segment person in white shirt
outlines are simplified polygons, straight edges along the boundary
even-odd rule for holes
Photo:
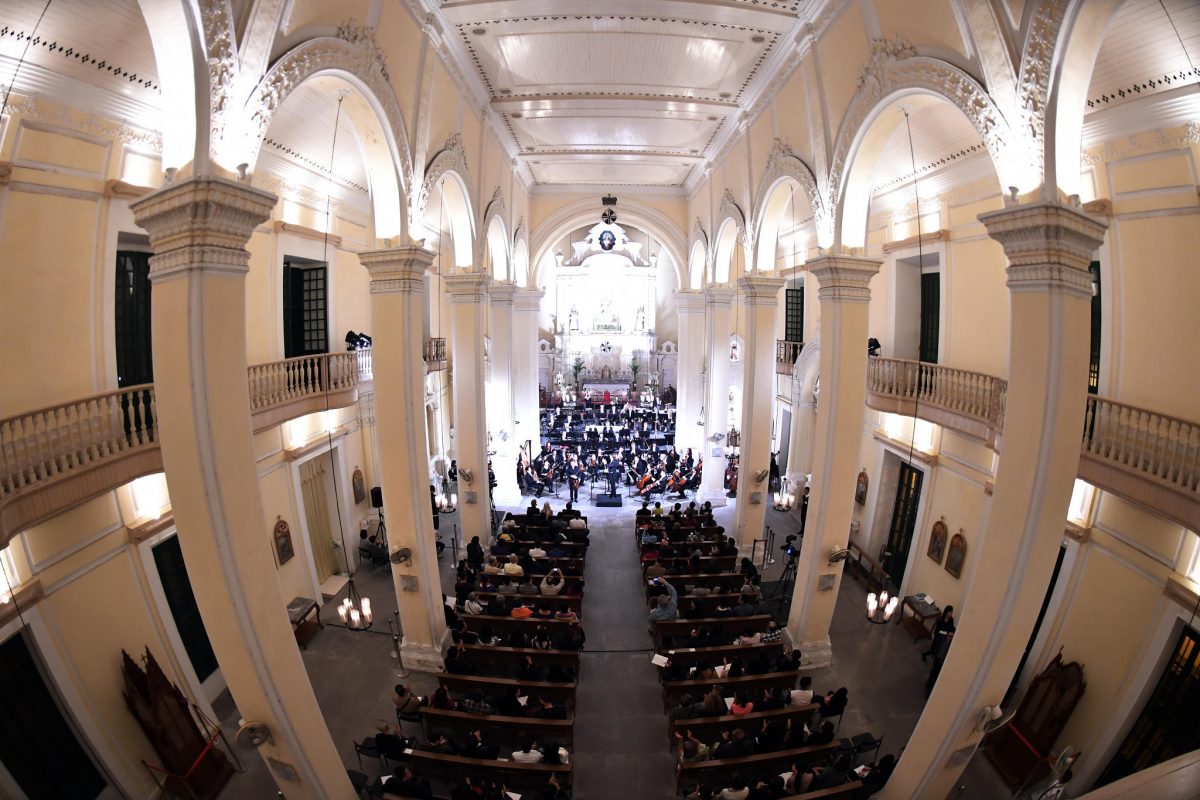
[[[513,576],[524,576],[524,571],[519,563],[516,555],[511,555],[508,560],[503,566],[502,570],[504,575]]]
[[[573,529],[586,529],[586,524],[582,518],[578,517],[574,517],[568,521],[568,528]]]
[[[537,544],[529,549],[528,553],[530,557],[535,558],[542,558],[546,556],[546,551]]]
[[[512,754],[512,761],[520,763],[541,763],[543,759],[543,755],[529,735],[523,735]]]
[[[799,688],[790,691],[792,705],[803,705],[811,703],[814,693],[811,687],[812,681],[811,676],[802,676],[799,682]]]

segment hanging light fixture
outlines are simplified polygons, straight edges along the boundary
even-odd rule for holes
[[[889,596],[886,590],[881,590],[878,596],[874,593],[867,594],[867,620],[874,624],[886,624],[890,622],[899,604],[899,596]]]

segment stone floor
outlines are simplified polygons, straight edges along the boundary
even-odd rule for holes
[[[674,796],[673,758],[667,747],[667,724],[645,627],[646,607],[636,551],[630,533],[636,503],[612,510],[592,507],[585,493],[580,507],[589,518],[591,541],[586,564],[586,590],[582,616],[588,637],[577,694],[574,773],[575,797],[585,800],[620,797],[655,800]],[[830,667],[807,671],[819,692],[847,686],[850,700],[839,731],[843,737],[865,732],[884,737],[881,754],[898,752],[910,736],[923,707],[926,671],[919,654],[924,648],[896,625],[873,626],[864,619],[865,591],[855,580],[843,580],[831,628],[834,661]],[[336,619],[331,605],[321,614],[326,624],[301,652],[329,730],[347,768],[360,769],[353,743],[373,733],[378,720],[395,721],[390,698],[392,686],[401,680],[425,694],[437,686],[433,676],[417,673],[400,679],[382,611],[396,606],[389,571],[363,567],[355,577],[355,585],[377,610],[376,631],[353,632],[329,622]],[[950,799],[995,800],[1011,797],[980,755],[974,758]],[[272,780],[253,753],[242,759],[247,768],[223,792],[226,799],[277,797]],[[444,591],[452,591],[456,514],[444,516],[440,530],[447,547],[441,560]],[[768,509],[766,525],[776,530],[775,552],[796,526],[789,516]],[[764,581],[777,581],[786,561],[781,554],[763,570]],[[227,696],[217,710],[228,728],[238,716]],[[732,529],[733,505],[715,510],[718,523]],[[361,769],[373,777],[383,771],[376,760],[363,758]],[[787,606],[777,602],[772,610],[786,620]],[[552,508],[560,509],[564,501],[550,497]]]

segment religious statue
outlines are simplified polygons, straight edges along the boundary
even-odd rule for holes
[[[646,317],[645,306],[639,306],[636,313],[635,332],[644,332],[646,328]]]
[[[577,308],[572,304],[568,317],[568,329],[572,332],[578,332],[580,328],[579,321],[579,314]]]
[[[601,299],[597,311],[593,328],[598,331],[618,331],[621,329],[619,321],[614,313],[612,299],[606,297]]]

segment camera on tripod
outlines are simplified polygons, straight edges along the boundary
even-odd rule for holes
[[[788,535],[785,539],[785,543],[781,548],[781,549],[789,559],[795,559],[799,554],[799,548],[792,543],[799,537],[796,535]]]

